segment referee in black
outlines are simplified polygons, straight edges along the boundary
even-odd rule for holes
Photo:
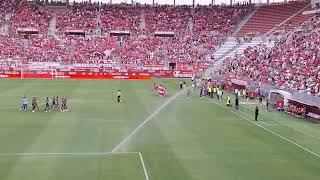
[[[255,121],[258,121],[259,110],[258,106],[256,106],[255,111]]]
[[[238,96],[236,96],[235,101],[235,107],[238,111],[239,105],[239,100]]]

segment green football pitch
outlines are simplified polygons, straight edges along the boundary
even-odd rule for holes
[[[0,180],[137,180],[289,180],[317,180],[320,176],[320,125],[310,123],[282,113],[274,112],[266,112],[264,107],[260,105],[260,114],[258,122],[253,121],[255,102],[241,100],[239,110],[225,107],[225,102],[214,99],[200,98],[197,92],[186,98],[185,92],[179,90],[179,80],[167,79],[158,79],[147,81],[77,80],[12,80],[2,79],[0,85]],[[55,110],[45,113],[43,104],[47,96],[68,96],[69,112],[62,112]],[[20,111],[21,99],[24,94],[30,97],[37,96],[40,110],[33,113]],[[152,90],[154,82],[161,83],[168,87],[168,97],[157,97]],[[120,104],[116,103],[116,92],[119,88],[123,91],[124,102]]]

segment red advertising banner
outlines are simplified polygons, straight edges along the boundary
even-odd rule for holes
[[[27,71],[21,75],[21,71],[14,69],[10,68],[9,70],[0,69],[0,78],[33,78],[48,79],[55,78],[78,79],[123,79],[144,80],[148,80],[151,78],[192,78],[194,74],[192,71],[186,70],[157,70],[153,71],[149,70],[140,70],[142,71],[134,70],[126,70],[118,71],[120,70],[97,69],[56,69],[52,71],[31,70]]]

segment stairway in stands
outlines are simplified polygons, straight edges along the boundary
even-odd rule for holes
[[[190,30],[192,33],[194,25],[193,20],[191,17],[193,17],[195,14],[195,9],[194,8],[190,8],[190,12],[189,13],[190,17],[189,18],[187,27],[189,31]]]
[[[228,57],[232,58],[236,56],[242,56],[244,52],[245,49],[249,47],[253,47],[259,45],[257,44],[263,43],[263,41],[261,37],[254,37],[251,41],[247,42],[245,42],[241,44],[236,48],[234,49],[225,56],[223,57],[226,58],[230,58]]]
[[[101,11],[97,12],[96,23],[97,21],[97,26],[95,31],[95,35],[101,36],[102,34],[102,28],[101,24],[102,26],[101,16],[101,12],[99,12]]]
[[[145,13],[145,9],[143,9],[145,8],[141,9],[141,13],[140,17],[141,15],[140,20],[140,29],[145,29],[146,27]]]
[[[49,23],[48,34],[51,35],[56,35],[56,30],[57,32],[56,27],[56,21],[57,17],[56,13],[53,13],[52,16],[52,18]]]
[[[213,57],[217,60],[221,58],[225,55],[232,49],[236,46],[238,45],[237,39],[234,37],[227,37],[226,41],[213,53]]]
[[[5,22],[4,24],[0,26],[0,34],[4,35],[7,34],[8,34],[9,26],[10,26],[9,23],[10,20],[12,15],[11,13],[6,13],[4,17],[5,21]]]
[[[261,6],[251,18],[239,31],[236,35],[236,36],[241,37],[245,36],[247,34],[260,32],[261,34],[265,34],[279,24],[280,24],[284,21],[290,17],[294,15],[302,9],[309,5],[311,3],[306,1],[307,2],[292,2],[285,4],[281,4],[267,5]]]

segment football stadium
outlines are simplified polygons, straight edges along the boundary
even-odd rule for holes
[[[0,0],[0,180],[242,180],[319,180],[320,174],[320,0],[243,0],[22,0]]]

